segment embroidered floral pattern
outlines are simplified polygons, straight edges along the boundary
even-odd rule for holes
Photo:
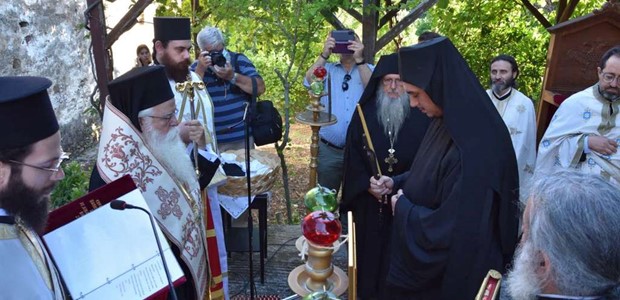
[[[174,187],[170,193],[161,186],[154,192],[162,203],[157,211],[158,214],[165,220],[167,216],[171,214],[176,217],[180,220],[182,215],[181,209],[178,203],[179,203],[180,194]]]
[[[546,139],[542,141],[542,144],[544,147],[548,147],[550,145],[550,141],[547,139]]]
[[[587,109],[583,112],[582,116],[584,120],[589,120],[591,117],[591,112],[589,108],[585,108]]]
[[[201,238],[198,225],[194,220],[187,216],[186,221],[182,228],[183,230],[183,236],[182,245],[186,253],[193,259],[197,257],[199,252]]]
[[[111,135],[111,138],[105,146],[103,156],[101,160],[102,165],[113,172],[115,177],[125,174],[130,174],[133,180],[142,192],[146,192],[148,184],[153,182],[153,177],[161,175],[162,171],[158,167],[154,165],[150,156],[141,152],[139,148],[139,144],[132,135],[125,134],[122,128],[118,127]]]
[[[526,110],[525,106],[522,103],[520,106],[519,104],[516,108],[516,110],[520,113],[524,113]]]

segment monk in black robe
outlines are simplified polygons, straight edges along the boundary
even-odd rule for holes
[[[376,175],[376,162],[367,155],[366,139],[358,111],[355,111],[348,129],[345,151],[345,169],[340,210],[341,215],[345,215],[347,211],[352,211],[356,225],[357,239],[358,294],[361,299],[382,298],[389,261],[388,249],[392,218],[391,206],[380,203],[369,191],[369,177]],[[395,53],[381,57],[361,98],[359,104],[362,108],[364,116],[382,174],[394,176],[408,171],[431,119],[418,110],[410,108],[408,95],[404,92],[398,71],[398,55]]]
[[[518,223],[518,174],[515,155],[508,132],[501,118],[488,100],[484,90],[458,51],[447,38],[441,37],[399,50],[400,73],[412,105],[433,118],[409,172],[393,178],[370,179],[372,193],[378,195],[399,191],[391,198],[394,214],[391,247],[391,261],[387,278],[389,295],[388,299],[473,299],[489,269],[504,272],[512,257],[517,243]]]

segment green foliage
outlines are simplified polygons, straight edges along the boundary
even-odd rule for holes
[[[490,60],[498,54],[508,54],[514,56],[519,65],[520,73],[518,80],[520,90],[536,102],[540,97],[542,83],[546,62],[547,51],[550,35],[525,7],[519,5],[520,1],[489,1],[468,0],[464,1],[450,1],[444,10],[438,7],[431,9],[425,22],[430,22],[437,32],[450,38],[466,60],[485,88],[489,86],[489,70]],[[581,1],[576,10],[573,18],[589,13],[595,8],[601,6],[606,0]],[[551,6],[539,9],[549,21],[555,19],[555,7]],[[545,5],[544,1],[532,1],[538,6]]]
[[[88,192],[88,188],[90,175],[90,171],[82,169],[80,163],[74,161],[62,166],[66,177],[61,181],[58,184],[51,195],[51,208],[54,209],[70,202],[84,195]]]

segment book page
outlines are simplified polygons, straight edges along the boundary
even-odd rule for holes
[[[168,286],[166,277],[148,214],[136,209],[113,210],[108,203],[77,219],[44,235],[44,239],[73,299],[143,299]],[[183,277],[183,273],[164,235],[156,224],[156,228],[173,282]],[[149,210],[141,193],[136,189],[118,198],[130,204]]]

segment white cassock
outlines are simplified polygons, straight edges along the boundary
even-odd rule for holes
[[[616,184],[620,183],[620,152],[612,155],[605,155],[592,151],[585,155],[585,159],[582,159],[586,136],[596,135],[601,136],[620,142],[620,129],[617,125],[620,108],[620,101],[611,102],[603,98],[598,91],[598,85],[594,85],[567,98],[560,106],[554,115],[540,143],[536,169],[536,173],[550,174],[565,168],[572,168],[584,173],[600,175]]]
[[[59,276],[40,239],[35,233],[11,222],[0,222],[0,299],[14,300],[31,299],[43,300],[50,299],[64,299]],[[0,209],[0,216],[4,217],[8,216],[4,210]]]
[[[490,89],[486,91],[501,116],[509,131],[518,164],[519,180],[519,190],[520,200],[525,203],[529,193],[530,182],[534,172],[536,160],[536,120],[534,107],[532,101],[526,96],[517,90],[512,88],[510,96],[503,100],[498,100]]]
[[[228,284],[227,259],[226,245],[225,244],[220,204],[217,191],[217,186],[224,184],[225,176],[221,165],[207,189],[208,196],[213,218],[222,274],[222,279],[225,299],[229,299]],[[214,121],[214,112],[212,100],[205,88],[204,90],[199,90],[195,89],[195,92],[202,102],[201,108],[196,100],[195,105],[197,112],[195,117],[205,126],[207,135],[207,143],[205,151],[199,151],[199,154],[211,161],[219,157],[215,132]],[[176,84],[174,80],[168,79],[174,94],[176,107],[182,115],[183,122],[191,120],[190,104],[188,99],[183,109],[183,96],[180,92],[176,90]],[[190,71],[193,82],[202,82],[202,80],[195,72]],[[188,153],[191,153],[191,143],[188,149]]]

